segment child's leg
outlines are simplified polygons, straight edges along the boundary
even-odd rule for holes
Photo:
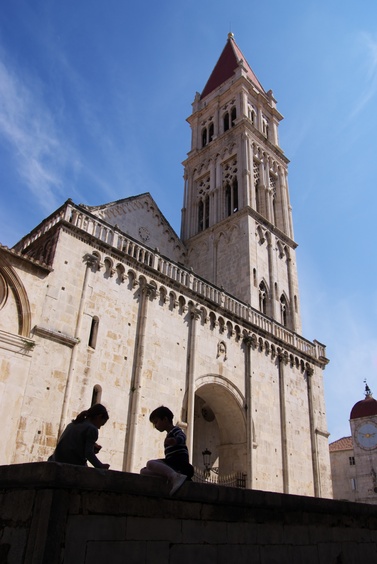
[[[142,469],[141,472],[143,475],[156,476],[161,476],[165,478],[169,481],[172,481],[176,477],[177,473],[171,468],[163,462],[159,460],[151,460],[146,463],[146,468]]]

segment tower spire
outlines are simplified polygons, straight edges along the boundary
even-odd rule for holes
[[[237,45],[235,41],[233,32],[229,32],[227,42],[209,78],[200,96],[201,99],[207,96],[233,76],[241,64],[242,64],[247,77],[259,91],[265,94],[265,91],[243,54]]]

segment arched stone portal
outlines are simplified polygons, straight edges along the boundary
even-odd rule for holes
[[[236,472],[247,473],[246,430],[246,423],[243,405],[243,398],[239,391],[227,380],[218,376],[206,376],[199,380],[195,396],[194,423],[193,456],[193,465],[200,469],[204,469],[202,452],[206,449],[211,450],[211,466],[218,468],[219,476],[223,476]]]

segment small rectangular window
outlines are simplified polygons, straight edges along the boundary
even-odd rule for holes
[[[349,465],[353,466],[354,464],[355,466],[355,460],[354,456],[350,456],[352,457],[349,457]]]
[[[355,491],[356,489],[356,480],[355,478],[351,478],[351,487],[352,491]]]

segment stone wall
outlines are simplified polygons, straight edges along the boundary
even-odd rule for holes
[[[162,481],[137,475],[50,463],[32,463],[0,467],[0,563],[6,564],[86,564],[105,561],[117,564],[167,563],[172,564],[212,563],[226,564],[230,562],[264,564],[351,564],[377,562],[377,514],[372,506],[353,503],[215,486],[207,484],[187,483],[170,499],[166,485]]]

